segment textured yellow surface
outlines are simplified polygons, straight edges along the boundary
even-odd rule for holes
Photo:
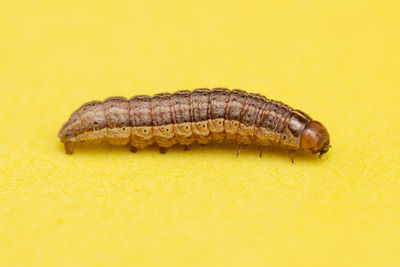
[[[314,1],[3,1],[0,13],[0,126],[0,266],[162,266],[166,265],[219,266],[327,266],[399,266],[400,222],[400,107],[399,1]],[[187,153],[177,146],[162,156],[155,147],[132,154],[128,149],[105,145],[79,147],[71,157],[65,154],[56,134],[70,113],[86,101],[117,95],[127,96],[217,86],[240,88],[259,93],[301,109],[326,125],[331,135],[333,148],[322,160],[298,154],[294,166],[285,152],[274,150],[265,153],[263,158],[258,157],[256,148],[245,148],[238,159],[235,146],[192,147]]]

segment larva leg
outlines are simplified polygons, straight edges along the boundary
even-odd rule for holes
[[[290,157],[293,164],[295,163],[294,160],[294,152],[296,151],[290,150],[288,152]]]
[[[184,151],[186,151],[190,150],[190,145],[184,145]]]
[[[131,152],[136,153],[138,150],[136,147],[132,146],[131,145],[130,150]]]
[[[237,152],[237,158],[239,156],[242,149],[245,145],[241,144],[241,146],[240,144]]]
[[[166,153],[168,149],[164,147],[160,147],[160,149],[159,147],[160,153],[165,154],[166,154]]]
[[[259,157],[262,157],[263,151],[263,147],[261,146],[259,146]]]
[[[76,142],[72,142],[66,141],[68,142],[64,142],[65,152],[68,154],[72,154],[74,149],[76,146]]]

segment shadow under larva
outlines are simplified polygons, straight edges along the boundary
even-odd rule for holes
[[[327,129],[320,123],[314,120],[304,112],[293,109],[281,102],[268,99],[258,94],[248,93],[241,90],[230,90],[223,88],[210,89],[198,89],[191,91],[179,91],[173,94],[165,93],[157,94],[151,97],[143,95],[135,96],[128,100],[123,97],[110,97],[103,101],[93,101],[83,105],[71,115],[60,131],[58,136],[64,144],[66,153],[72,154],[78,142],[97,142],[106,141],[113,145],[129,145],[132,153],[155,143],[159,146],[161,153],[166,153],[167,149],[176,144],[183,145],[186,151],[193,143],[206,144],[212,142],[230,142],[239,144],[238,155],[243,147],[250,144],[255,144],[259,146],[259,153],[261,157],[263,147],[272,146],[279,146],[288,151],[293,162],[293,153],[298,150],[302,150],[320,157],[330,149],[330,139]]]

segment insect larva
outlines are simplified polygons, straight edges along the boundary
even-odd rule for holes
[[[111,97],[102,102],[94,101],[85,104],[75,111],[61,129],[58,136],[64,144],[66,153],[71,154],[76,146],[77,142],[99,142],[105,140],[114,145],[130,145],[132,151],[136,151],[154,143],[158,145],[163,153],[174,144],[184,145],[186,149],[195,142],[202,144],[206,144],[212,141],[219,142],[234,142],[239,144],[238,155],[242,146],[254,143],[260,146],[260,155],[263,147],[273,145],[285,147],[293,160],[292,153],[300,149],[320,157],[329,150],[329,134],[324,126],[299,110],[295,110],[280,102],[268,99],[258,94],[250,94],[240,90],[230,90],[222,88],[210,89],[197,89],[193,91],[179,91],[173,94],[163,93],[152,96],[136,96],[128,100],[122,97]]]

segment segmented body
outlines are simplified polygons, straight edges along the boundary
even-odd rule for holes
[[[149,96],[136,96],[128,100],[122,97],[112,97],[102,101],[93,101],[85,104],[72,114],[70,118],[60,131],[59,136],[65,145],[67,153],[72,153],[75,143],[83,141],[97,142],[105,140],[114,145],[123,145],[130,144],[133,149],[141,149],[156,142],[160,148],[168,148],[175,144],[190,145],[195,142],[202,144],[206,144],[212,141],[219,142],[235,142],[241,145],[254,143],[261,146],[278,145],[294,150],[299,149],[300,145],[301,134],[304,128],[311,120],[309,116],[302,112],[291,108],[281,102],[270,100],[258,94],[247,93],[241,90],[230,90],[222,88],[210,89],[197,89],[193,91],[179,91],[173,94],[166,93]]]

